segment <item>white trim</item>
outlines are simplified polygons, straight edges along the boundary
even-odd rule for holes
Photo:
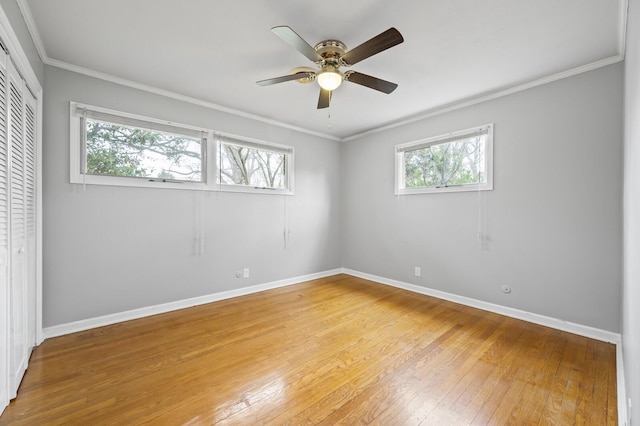
[[[202,190],[207,188],[207,181],[169,181],[162,179],[150,177],[130,177],[87,174],[84,156],[86,152],[84,129],[81,129],[82,123],[83,111],[105,116],[97,118],[108,122],[123,123],[130,119],[133,127],[146,128],[164,133],[168,130],[175,134],[182,134],[192,138],[202,138],[206,139],[206,145],[201,147],[201,165],[207,168],[206,159],[206,154],[208,150],[214,147],[213,132],[203,128],[134,114],[70,101],[70,184],[86,184],[139,187]],[[210,171],[202,169],[201,173],[202,179],[206,179]]]
[[[331,135],[307,129],[297,126],[220,105],[167,90],[136,82],[65,62],[50,58],[47,53],[27,2],[24,0],[16,0],[28,30],[42,62],[47,65],[63,69],[106,81],[185,102],[222,112],[291,130],[339,142],[341,138]]]
[[[278,195],[291,196],[295,195],[293,189],[284,189],[264,187],[257,187],[245,185],[223,184],[217,183],[215,184],[216,188],[214,189],[207,189],[207,190],[223,192],[230,193],[244,193],[270,195]]]
[[[493,190],[493,123],[491,123],[471,128],[400,144],[395,146],[395,181],[394,183],[395,195],[409,195],[433,193],[451,192],[482,191]],[[406,171],[405,152],[422,149],[433,146],[466,139],[479,135],[485,135],[486,137],[484,144],[485,152],[484,159],[486,182],[475,183],[446,186],[427,186],[415,188],[407,188],[405,179],[406,177]]]
[[[43,63],[52,66],[140,90],[197,105],[238,116],[311,135],[335,141],[346,142],[422,120],[508,95],[610,65],[624,60],[626,45],[626,29],[628,0],[619,0],[622,4],[620,18],[622,23],[619,36],[619,54],[590,63],[529,82],[493,92],[485,93],[473,98],[464,98],[447,105],[441,105],[410,118],[406,118],[342,138],[259,116],[155,87],[135,82],[57,60],[48,57],[40,36],[37,30],[31,13],[26,0],[16,0]]]
[[[624,60],[623,55],[617,55],[598,61],[594,62],[533,81],[495,92],[487,93],[471,99],[465,98],[448,105],[439,106],[413,117],[402,119],[383,126],[373,128],[369,130],[342,138],[308,129],[223,106],[148,85],[131,81],[56,60],[48,58],[43,62],[48,65],[129,87],[222,112],[315,136],[339,142],[347,142],[426,119],[509,95],[515,93],[607,66]]]
[[[258,139],[233,135],[204,128],[146,116],[70,101],[69,105],[70,135],[69,163],[70,167],[69,182],[73,184],[86,185],[99,185],[169,189],[250,193],[256,193],[272,195],[294,195],[293,185],[294,179],[294,163],[295,147],[279,144]],[[192,138],[204,138],[206,143],[202,148],[201,164],[203,168],[201,181],[172,180],[149,177],[134,177],[88,174],[85,169],[86,141],[82,121],[83,117],[90,117],[95,119],[133,127],[150,129],[156,131],[185,135]],[[254,149],[279,152],[285,155],[286,169],[284,188],[266,188],[243,185],[222,184],[218,182],[220,150],[223,143],[245,146]]]
[[[216,149],[217,158],[215,162],[216,185],[216,189],[222,192],[255,193],[259,193],[277,195],[294,195],[295,161],[295,147],[264,141],[254,138],[244,137],[222,132],[215,132],[217,138]],[[283,188],[261,187],[257,187],[249,185],[221,183],[220,166],[221,151],[224,144],[246,147],[252,149],[275,152],[285,155],[285,175]]]
[[[340,269],[335,269],[281,280],[237,289],[220,292],[188,299],[121,312],[49,327],[43,330],[45,339],[51,338],[99,327],[115,324],[120,322],[127,321],[187,308],[255,293],[301,283],[307,281],[323,278],[338,274],[342,272]]]
[[[45,328],[43,332],[46,339],[89,329],[145,317],[213,302],[251,294],[343,273],[378,283],[441,299],[544,326],[598,340],[615,344],[620,346],[621,340],[621,334],[613,332],[512,308],[433,289],[369,274],[346,268],[339,268],[331,270],[256,285],[153,306],[63,324]]]
[[[139,90],[192,104],[244,118],[311,135],[335,141],[341,141],[341,138],[286,123],[224,106],[159,88],[125,79],[53,59],[47,58],[44,63],[48,65],[74,72],[91,77]]]
[[[618,422],[618,426],[626,426],[627,424],[629,414],[627,404],[625,377],[623,354],[623,347],[622,342],[616,343],[616,362],[617,384],[617,400]]]
[[[28,344],[38,345],[43,341],[42,322],[42,301],[43,297],[42,284],[42,169],[42,135],[43,89],[24,51],[2,6],[0,6],[0,36],[9,52],[12,61],[25,82],[26,86],[36,100],[36,208],[36,254],[35,265],[36,271],[35,306],[35,341]]]
[[[622,344],[620,334],[524,311],[490,303],[395,280],[385,278],[345,268],[337,269],[241,288],[143,308],[97,317],[49,327],[43,329],[43,336],[47,339],[145,317],[251,294],[322,278],[342,273],[390,286],[472,307],[518,319],[594,339],[615,344],[616,348],[617,396],[618,422],[619,426],[627,426],[627,413]]]
[[[35,46],[41,61],[45,64],[45,59],[48,59],[42,40],[36,26],[29,8],[25,0],[15,0],[18,6],[22,15],[28,30],[31,35],[32,40]]]
[[[387,285],[425,295],[430,296],[460,304],[518,319],[567,332],[602,341],[612,343],[618,345],[621,341],[621,335],[616,333],[546,316],[470,298],[417,285],[381,277],[349,269],[343,269],[343,273]]]
[[[23,50],[18,38],[13,31],[13,28],[3,9],[0,5],[0,38],[4,41],[9,52],[10,56],[21,76],[25,81],[28,88],[37,99],[41,98],[43,90],[37,77],[26,55]]]
[[[600,68],[620,62],[624,59],[622,55],[616,55],[611,57],[558,73],[539,79],[519,85],[514,86],[501,90],[486,93],[473,98],[465,98],[447,105],[439,106],[425,112],[409,118],[401,119],[397,121],[356,134],[343,138],[342,141],[346,142],[406,125],[447,113],[482,103],[536,87]]]
[[[449,293],[425,287],[385,278],[345,268],[342,268],[342,273],[365,279],[382,284],[441,299],[510,317],[597,340],[615,344],[616,348],[617,412],[619,426],[629,426],[627,422],[628,415],[624,365],[621,334],[550,317],[486,302]]]
[[[42,140],[43,106],[42,95],[36,98],[37,117],[36,140],[36,323],[35,346],[39,345],[44,341],[43,332],[43,294],[42,290],[43,274],[43,267],[42,263],[43,255],[43,221],[42,198],[43,189],[42,174],[43,155]]]
[[[290,153],[295,149],[291,146],[270,142],[255,138],[237,135],[229,133],[216,131],[215,134],[222,143],[264,150],[272,150],[273,152],[286,153]]]
[[[205,137],[209,133],[208,129],[200,127],[179,123],[173,121],[154,118],[131,113],[74,102],[72,100],[71,105],[72,109],[71,114],[80,117],[88,118],[99,121],[118,124],[124,126],[128,126],[176,135],[187,136],[191,138],[198,138]]]
[[[628,0],[620,0],[621,6],[620,14],[619,19],[620,24],[618,38],[618,44],[619,54],[623,60],[626,55],[626,37],[628,18],[628,10],[629,6],[628,4]]]

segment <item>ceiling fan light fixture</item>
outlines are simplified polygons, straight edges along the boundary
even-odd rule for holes
[[[317,108],[322,109],[330,106],[332,92],[336,89],[345,81],[382,92],[388,94],[392,92],[397,88],[397,84],[351,70],[343,73],[338,70],[343,66],[348,67],[403,42],[403,37],[397,29],[392,27],[352,49],[348,50],[345,44],[337,40],[324,40],[312,47],[292,29],[287,26],[272,27],[272,32],[316,65],[320,69],[296,68],[288,75],[262,80],[255,82],[262,87],[294,80],[304,83],[316,80],[321,88]]]
[[[336,67],[332,66],[327,66],[317,73],[316,78],[320,87],[325,90],[332,91],[340,86],[344,78],[342,74],[338,71]]]

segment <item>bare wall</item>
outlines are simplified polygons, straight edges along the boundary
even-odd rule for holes
[[[43,261],[44,327],[185,299],[198,296],[330,270],[341,266],[340,233],[340,143],[254,121],[55,68],[45,66],[45,82],[43,158],[44,257]],[[191,191],[181,190],[73,185],[69,183],[69,101],[75,101],[293,146],[295,150],[295,196],[289,196]],[[235,270],[249,267],[252,275],[247,279],[235,279]],[[197,242],[204,235],[205,252],[198,255]]]
[[[610,66],[348,142],[342,149],[343,184],[343,264],[345,268],[615,332],[620,330],[621,259],[622,255],[622,64]],[[472,192],[394,196],[394,145],[473,127],[494,122],[494,190],[482,193]],[[477,236],[480,231],[489,239],[485,250],[481,249]],[[502,294],[500,287],[506,284],[513,288],[512,294]],[[414,266],[422,267],[422,277],[414,277]]]
[[[625,167],[624,190],[624,270],[622,312],[622,344],[624,357],[625,377],[627,395],[632,403],[631,413],[635,419],[634,425],[639,422],[640,412],[640,247],[640,119],[640,38],[640,2],[636,0],[629,0],[627,46],[625,65]]]

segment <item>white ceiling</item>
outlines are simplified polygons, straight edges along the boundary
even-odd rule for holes
[[[438,108],[556,76],[619,61],[623,56],[627,0],[403,0],[325,0],[321,1],[275,0],[18,0],[44,63],[97,75],[104,74],[271,120],[338,138],[343,138],[422,115]],[[311,62],[269,31],[277,25],[289,25],[312,46],[324,39],[339,39],[351,49],[392,26],[402,33],[406,42],[354,65],[351,69],[397,83],[399,89],[388,95],[354,84],[343,84],[333,95],[330,111],[316,109],[319,88],[314,84],[284,83],[266,87],[256,86],[255,81],[288,74],[295,66],[314,66]]]

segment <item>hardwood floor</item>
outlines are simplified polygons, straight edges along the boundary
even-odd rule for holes
[[[167,425],[260,424],[506,425],[567,424],[613,425],[617,423],[615,352],[613,345],[344,275],[337,276],[47,340],[35,350],[18,396],[0,418],[0,425],[112,425],[159,424]]]

